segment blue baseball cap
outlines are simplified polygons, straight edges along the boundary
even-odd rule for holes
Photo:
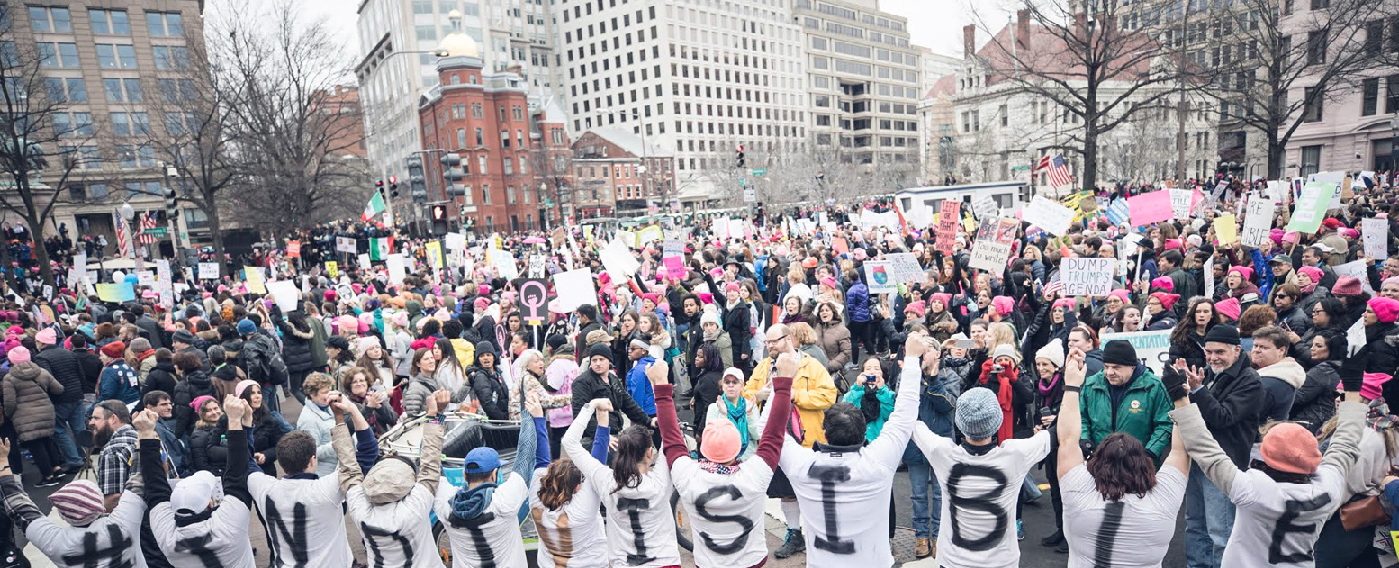
[[[497,450],[486,447],[480,447],[472,450],[466,455],[464,462],[464,473],[469,474],[478,474],[487,473],[502,466]]]

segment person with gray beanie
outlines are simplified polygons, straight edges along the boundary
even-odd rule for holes
[[[1032,438],[1004,440],[997,446],[996,437],[1004,418],[996,393],[989,389],[979,388],[966,391],[958,401],[954,422],[965,438],[960,446],[951,439],[934,434],[921,422],[915,425],[913,440],[928,461],[947,495],[942,503],[941,526],[938,539],[938,560],[945,568],[1011,568],[1019,566],[1020,553],[1015,532],[1011,530],[1022,480],[1032,467],[1047,456],[1052,445],[1049,431],[1038,431]]]

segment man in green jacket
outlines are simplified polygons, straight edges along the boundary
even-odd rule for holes
[[[1104,348],[1104,370],[1086,379],[1081,391],[1082,437],[1095,447],[1112,433],[1123,432],[1138,439],[1159,464],[1169,448],[1173,424],[1168,414],[1174,407],[1160,379],[1142,364],[1130,343],[1124,340],[1108,341]]]

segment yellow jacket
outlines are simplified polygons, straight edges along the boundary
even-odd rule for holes
[[[471,342],[461,338],[452,338],[450,341],[461,366],[463,370],[469,369],[474,362],[474,357],[475,349]],[[497,357],[497,364],[499,362]]]
[[[801,354],[801,360],[792,385],[792,402],[798,413],[804,433],[803,446],[810,448],[817,442],[825,443],[824,428],[824,412],[839,400],[839,393],[833,381],[824,366],[814,358],[805,354]],[[756,400],[756,393],[767,385],[769,374],[774,364],[773,359],[769,357],[758,362],[750,378],[744,386],[743,396]]]

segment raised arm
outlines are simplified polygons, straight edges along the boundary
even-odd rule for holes
[[[1082,350],[1075,348],[1068,355],[1063,372],[1064,386],[1056,424],[1056,429],[1059,445],[1057,461],[1057,475],[1061,479],[1078,466],[1085,463],[1079,441],[1082,429],[1080,403],[1080,390],[1085,380],[1086,370],[1086,355]]]
[[[673,399],[673,387],[668,381],[669,367],[664,361],[656,361],[646,371],[647,378],[652,383],[655,393],[657,412],[655,423],[660,430],[662,441],[662,447],[667,466],[673,467],[674,462],[680,458],[688,455],[679,426]]]
[[[905,357],[900,374],[898,390],[893,410],[877,438],[869,444],[868,452],[876,460],[891,468],[897,467],[912,433],[920,400],[919,394],[922,377],[922,357],[928,349],[923,332],[909,333],[908,340],[905,344]]]
[[[143,477],[145,493],[144,498],[148,506],[152,508],[159,503],[169,501],[171,492],[161,454],[162,448],[160,440],[155,428],[158,417],[153,410],[144,410],[133,415],[132,424],[138,432],[139,444],[139,466]]]
[[[0,438],[0,475],[0,505],[6,514],[22,532],[26,531],[30,524],[36,520],[44,518],[43,514],[31,499],[23,485],[21,478],[13,474],[8,461],[11,447],[9,439]]]
[[[523,408],[532,417],[532,423],[535,433],[536,444],[534,455],[534,469],[548,467],[551,457],[546,422],[544,416],[544,410],[539,391],[532,391],[528,395]]]
[[[583,433],[589,421],[593,418],[595,404],[611,404],[607,399],[596,399],[591,402],[583,404],[572,424],[568,427],[562,440],[563,451],[579,468],[585,476],[593,475],[600,468],[606,467],[603,463],[584,450],[581,442]]]
[[[238,499],[248,506],[252,506],[253,500],[248,483],[251,459],[241,459],[250,455],[248,449],[248,438],[244,433],[245,420],[250,427],[252,411],[246,402],[232,395],[227,395],[223,403],[224,412],[227,413],[228,431],[227,439],[229,444],[226,463],[222,479],[223,493]]]
[[[429,420],[423,427],[423,440],[420,452],[420,462],[416,483],[423,486],[432,494],[436,494],[436,489],[440,480],[441,466],[441,448],[443,443],[445,416],[442,411],[450,402],[450,393],[444,389],[440,389],[427,398],[427,409]]]
[[[336,423],[331,432],[332,440],[331,445],[338,459],[337,472],[342,496],[363,480],[363,468],[357,459],[355,443],[351,441],[349,428],[346,422],[346,415],[350,415],[357,434],[361,428],[368,431],[368,426],[355,404],[342,394],[333,399],[331,405]]]

